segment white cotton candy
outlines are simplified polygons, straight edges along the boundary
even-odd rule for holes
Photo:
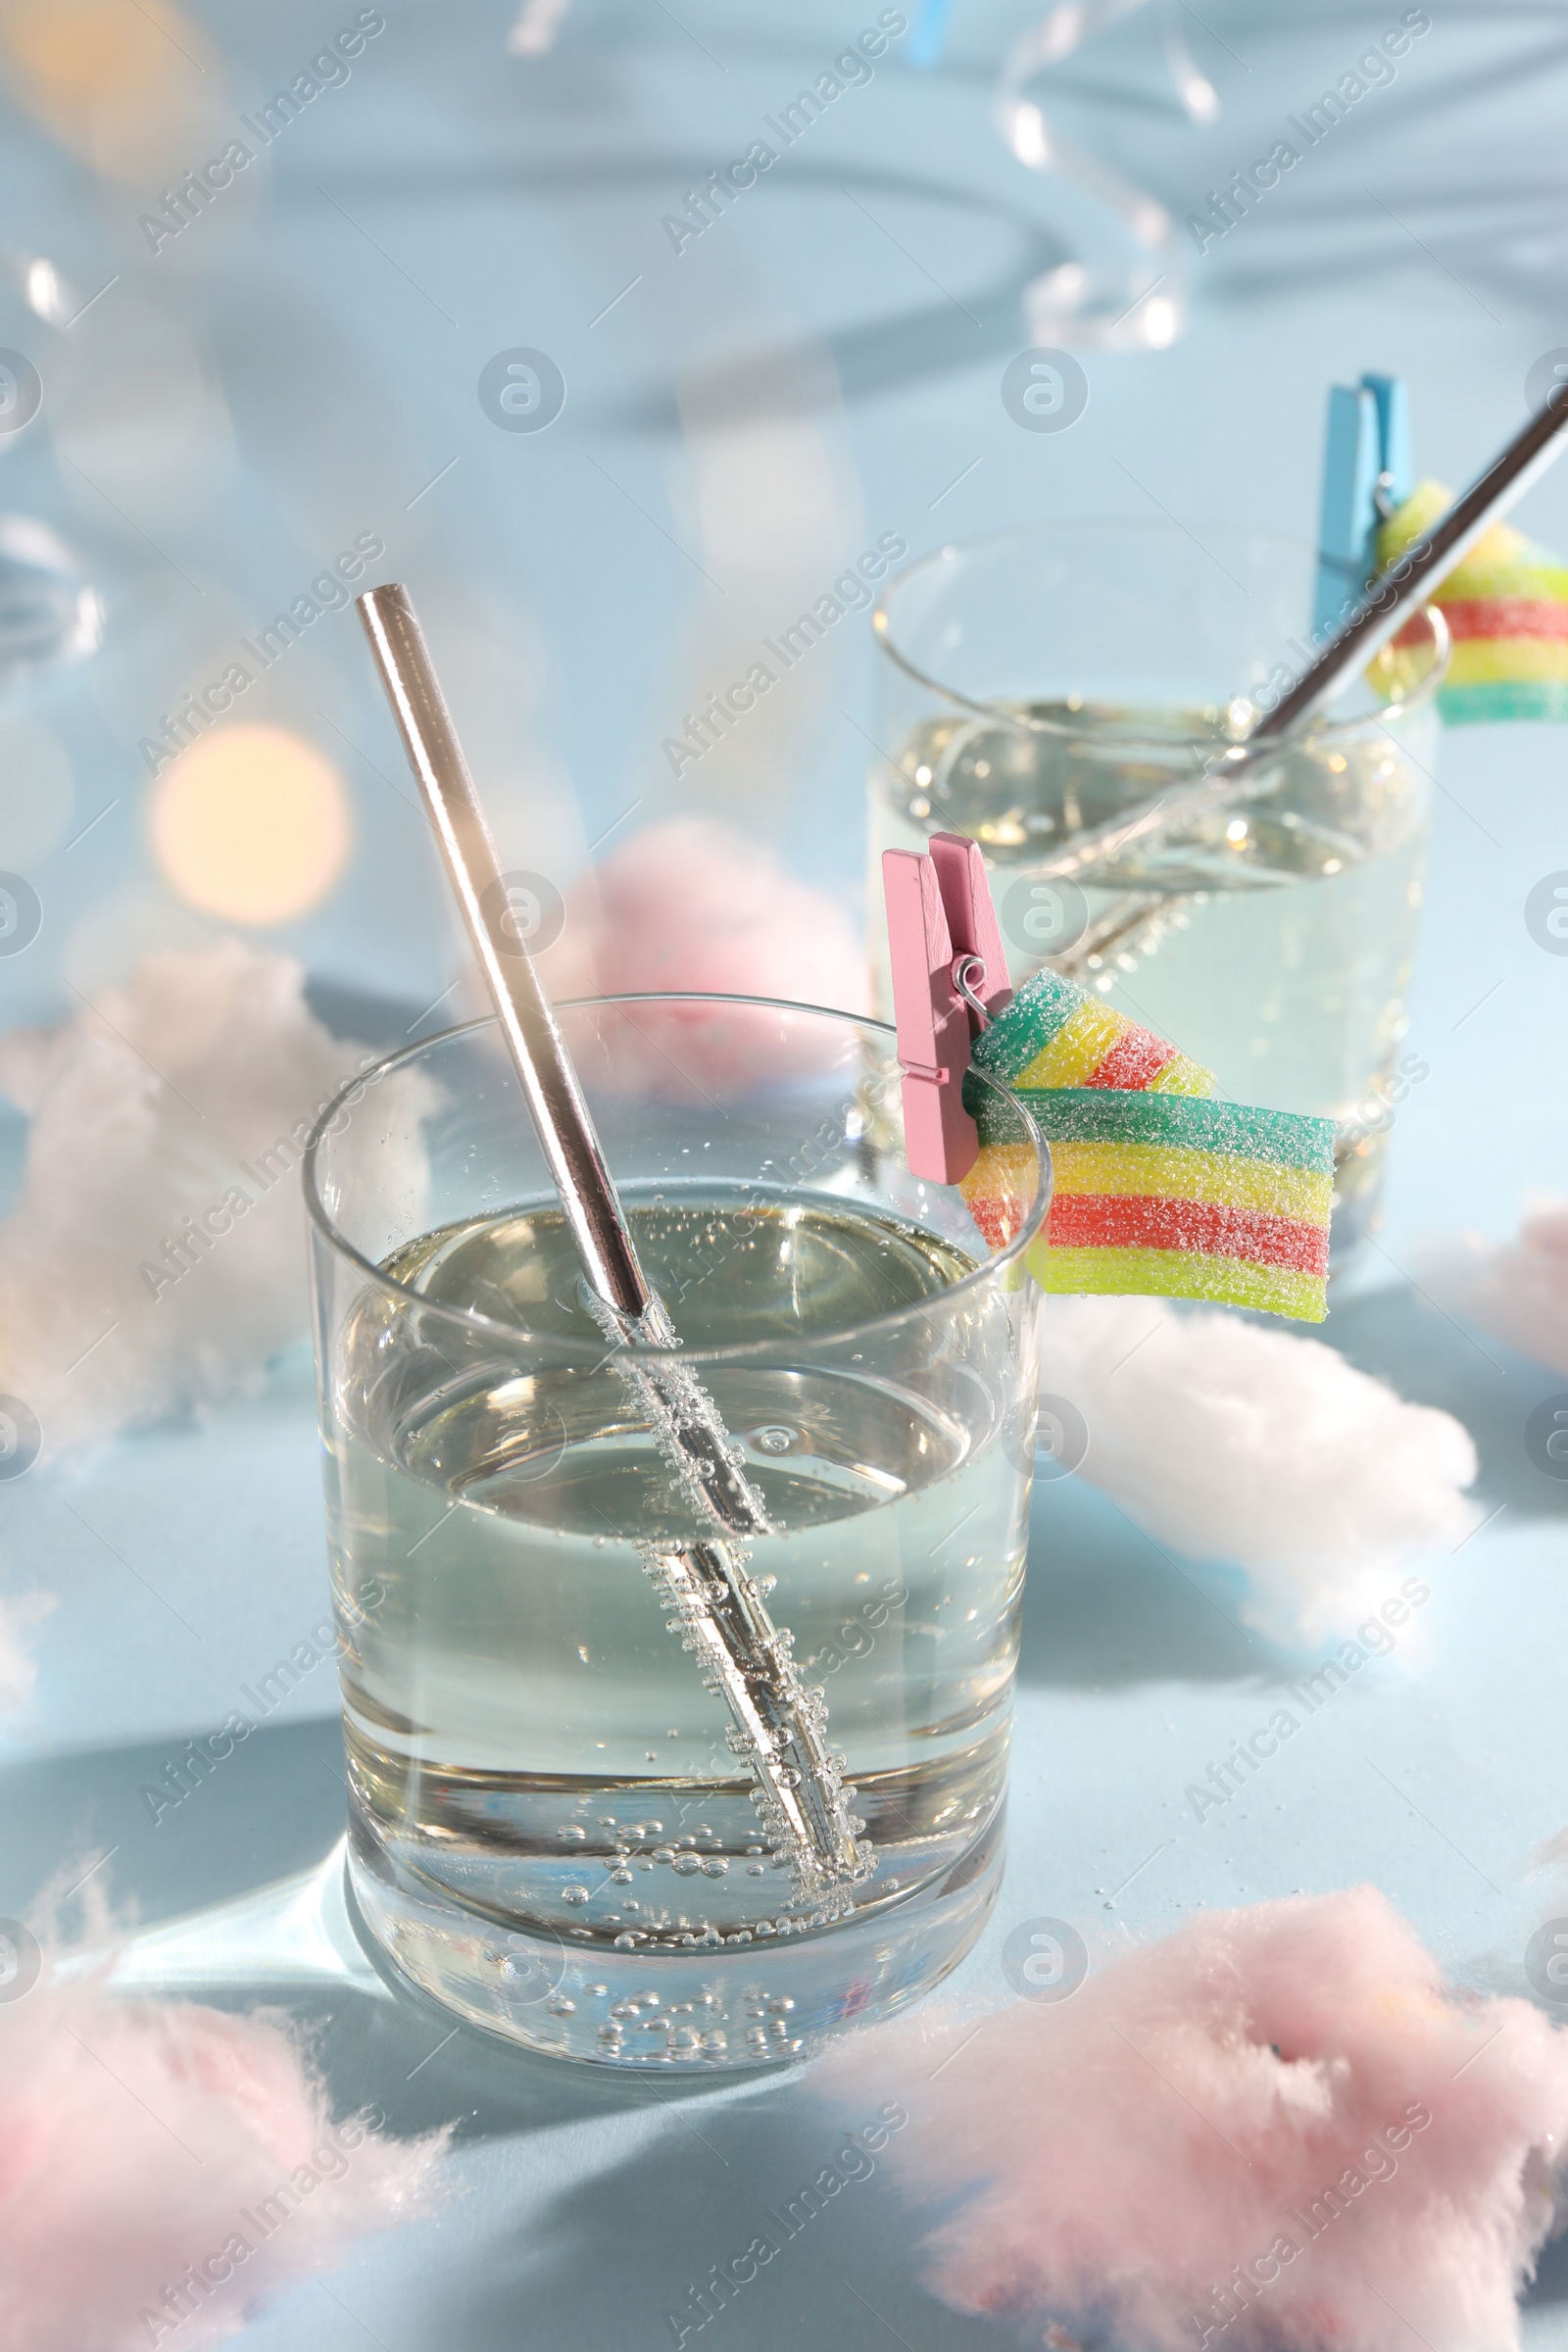
[[[1193,1559],[1233,1562],[1249,1574],[1244,1619],[1272,1639],[1310,1645],[1351,1628],[1396,1592],[1399,1569],[1424,1551],[1452,1551],[1480,1516],[1463,1494],[1478,1467],[1467,1432],[1446,1412],[1405,1402],[1321,1343],[1216,1312],[1179,1314],[1162,1300],[1060,1298],[1049,1303],[1041,1393],[1067,1399],[1088,1426],[1088,1450],[1080,1468],[1158,1543]]]
[[[297,1166],[317,1111],[373,1056],[329,1036],[306,1006],[299,965],[230,940],[203,953],[148,956],[122,990],[103,993],[60,1028],[0,1036],[0,1089],[31,1117],[20,1199],[0,1227],[0,1394],[20,1398],[39,1420],[45,1461],[177,1411],[208,1407],[256,1383],[270,1358],[306,1332],[306,1248]]]
[[[1558,1374],[1568,1375],[1568,1199],[1544,1197],[1531,1202],[1516,1243],[1495,1247],[1474,1234],[1434,1246],[1422,1255],[1421,1280],[1440,1305],[1473,1323]]]

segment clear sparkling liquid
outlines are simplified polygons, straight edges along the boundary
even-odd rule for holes
[[[660,1956],[761,1943],[819,1926],[796,1903],[791,1873],[768,1852],[750,1789],[725,1742],[728,1715],[671,1633],[638,1549],[652,1535],[692,1535],[650,1433],[610,1366],[517,1379],[498,1367],[454,1372],[429,1347],[418,1307],[368,1296],[342,1346],[326,1484],[334,1575],[349,1632],[342,1679],[361,1853],[484,1922],[593,1951]],[[1004,1412],[950,1414],[887,1378],[851,1344],[828,1368],[704,1367],[703,1376],[764,1499],[773,1530],[750,1543],[752,1574],[776,1579],[768,1606],[793,1635],[802,1680],[825,1690],[831,1746],[844,1752],[877,1865],[849,1900],[868,1917],[941,1881],[998,1819],[1004,1787],[1028,1502]],[[858,1205],[761,1197],[750,1187],[742,1203],[721,1190],[627,1203],[642,1262],[693,1348],[841,1330],[946,1292],[972,1264],[950,1245]],[[543,1331],[594,1338],[564,1223],[553,1208],[444,1229],[399,1250],[386,1270],[422,1295]]]

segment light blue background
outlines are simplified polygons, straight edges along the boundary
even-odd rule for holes
[[[150,892],[137,738],[220,644],[293,596],[357,530],[374,528],[418,593],[507,836],[564,882],[610,824],[702,805],[773,838],[799,871],[855,892],[873,653],[863,620],[836,632],[783,767],[676,788],[658,748],[680,714],[684,650],[713,616],[691,457],[676,412],[696,370],[741,355],[826,391],[808,423],[836,502],[822,582],[888,528],[921,548],[1032,515],[1174,513],[1311,532],[1325,385],[1375,367],[1410,378],[1419,469],[1461,482],[1517,425],[1528,366],[1568,336],[1561,147],[1568,29],[1554,6],[1446,6],[1384,88],[1192,270],[1191,321],[1169,352],[1085,359],[1091,405],[1070,433],[1024,434],[1001,407],[1000,373],[1023,344],[1018,290],[1081,232],[1083,208],[1004,153],[986,112],[1001,47],[1028,17],[994,0],[957,0],[944,67],[922,74],[895,50],[732,214],[677,258],[659,219],[877,12],[578,0],[547,61],[508,57],[506,5],[405,5],[237,198],[154,260],[137,247],[134,195],[98,190],[18,114],[0,147],[0,196],[13,244],[52,252],[88,292],[119,271],[59,381],[62,417],[126,365],[121,295],[184,338],[229,419],[110,510],[33,431],[0,465],[4,503],[56,520],[107,585],[112,637],[99,663],[43,684],[30,701],[71,743],[85,841],[29,870],[47,918],[33,949],[0,967],[0,1020],[59,1016],[67,969],[128,891]],[[993,1926],[953,1985],[965,2005],[999,1998],[1001,1941],[1026,1918],[1074,1921],[1097,1962],[1207,1907],[1374,1881],[1462,1982],[1522,1991],[1524,1942],[1565,1897],[1531,1856],[1568,1821],[1561,1744],[1565,1489],[1528,1462],[1523,1424],[1560,1380],[1437,1316],[1406,1278],[1420,1236],[1465,1226],[1505,1237],[1529,1189],[1565,1188],[1561,1048],[1568,970],[1525,933],[1526,892],[1568,859],[1563,735],[1528,725],[1448,735],[1410,1040],[1432,1070],[1398,1114],[1383,1250],[1326,1331],[1355,1360],[1462,1417],[1480,1444],[1487,1530],[1428,1573],[1427,1655],[1374,1663],[1234,1803],[1196,1826],[1182,1788],[1268,1713],[1287,1662],[1223,1625],[1236,1586],[1218,1567],[1184,1578],[1096,1491],[1069,1480],[1038,1494],[1006,1883]],[[0,1487],[0,1549],[9,1588],[52,1592],[32,1736],[9,1744],[2,1907],[19,1911],[65,1854],[116,1847],[105,1880],[149,1924],[244,1893],[323,1854],[343,1809],[331,1689],[308,1683],[220,1774],[154,1831],[136,1790],[322,1614],[325,1586],[309,1363],[296,1352],[252,1404],[121,1446],[73,1478]],[[303,2285],[249,2332],[257,2347],[633,2347],[673,2342],[663,2313],[828,2157],[834,2125],[803,2080],[682,2093],[581,2078],[499,2051],[444,2024],[364,1986],[305,1997],[340,2107],[375,2097],[403,2131],[458,2117],[457,2193],[437,2220],[365,2246],[325,2287]],[[1147,11],[1062,70],[1053,118],[1181,215],[1256,153],[1400,11],[1214,2],[1183,24],[1225,111],[1197,130],[1171,97]],[[278,942],[325,978],[421,1006],[458,969],[455,939],[421,830],[375,772],[402,773],[350,615],[331,615],[290,657],[266,709],[344,760],[358,845],[343,888]],[[947,2313],[917,2283],[917,2221],[877,2170],[782,2255],[703,2341],[977,2347],[1008,2332]],[[300,68],[331,26],[298,0],[244,15],[220,0],[201,19],[246,110]],[[546,435],[496,432],[473,392],[484,361],[513,344],[544,347],[567,376],[567,409]],[[1568,2342],[1568,2262],[1551,2256],[1524,2319],[1532,2350]],[[1538,489],[1521,518],[1544,541],[1568,547],[1568,472]]]

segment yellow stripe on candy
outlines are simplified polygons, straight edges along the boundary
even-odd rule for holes
[[[1499,597],[1532,599],[1546,602],[1568,601],[1568,568],[1554,555],[1534,543],[1512,525],[1501,521],[1483,533],[1442,584],[1434,599],[1440,607],[1455,603],[1482,602]],[[1394,515],[1382,525],[1378,535],[1378,560],[1385,568],[1433,526],[1452,504],[1452,494],[1443,485],[1425,478]]]
[[[1040,1181],[1041,1161],[1033,1147],[1025,1144],[984,1144],[970,1172],[960,1180],[958,1189],[966,1202],[978,1197],[1033,1200]]]
[[[1042,1090],[1082,1086],[1123,1033],[1134,1024],[1100,1001],[1092,999],[1076,1008],[1052,1042],[1010,1082],[1014,1089],[1030,1088]]]
[[[1309,1223],[1324,1223],[1330,1212],[1333,1180],[1330,1174],[1240,1158],[1235,1155],[1154,1146],[1058,1141],[1052,1148],[1057,1196],[1102,1195],[1194,1200],[1269,1212]]]
[[[1512,637],[1459,639],[1454,645],[1445,684],[1446,688],[1505,681],[1532,680],[1553,682],[1568,681],[1568,639]]]
[[[1185,1054],[1179,1054],[1150,1081],[1147,1092],[1200,1097],[1211,1096],[1215,1082],[1213,1073],[1198,1064]]]
[[[1326,1313],[1323,1278],[1288,1268],[1265,1267],[1227,1257],[1175,1250],[1094,1249],[1053,1249],[1043,1236],[1028,1251],[1028,1269],[1044,1291],[1053,1294],[1135,1295],[1184,1297],[1285,1314],[1299,1320],[1322,1321]]]

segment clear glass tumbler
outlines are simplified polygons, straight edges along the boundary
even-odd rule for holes
[[[464,2017],[539,2050],[624,2066],[733,2068],[791,2056],[837,2024],[888,2014],[935,1984],[976,1936],[998,1888],[1034,1431],[1039,1300],[1023,1260],[1048,1206],[1049,1159],[1028,1114],[1006,1095],[1014,1238],[992,1256],[956,1190],[913,1180],[897,1140],[898,1070],[885,1027],[836,1012],[730,998],[627,998],[565,1005],[560,1019],[651,1277],[767,1509],[750,1556],[806,1685],[818,1689],[872,1856],[866,1876],[812,1904],[764,1832],[722,1702],[706,1685],[644,1563],[650,1544],[703,1534],[675,1493],[647,1417],[584,1300],[575,1257],[495,1023],[479,1022],[403,1052],[354,1085],[323,1115],[306,1157],[330,1558],[340,1624],[354,1897],[367,1934],[409,1979]]]
[[[1278,765],[1276,789],[1147,850],[1135,849],[1067,884],[1044,881],[1038,869],[1079,833],[1193,779],[1219,745],[1246,735],[1271,683],[1306,665],[1315,558],[1304,542],[1206,524],[1073,521],[1037,524],[939,550],[891,581],[873,619],[882,652],[877,758],[868,782],[873,904],[880,904],[879,854],[948,828],[976,838],[989,864],[1015,981],[1049,960],[1215,1071],[1220,1093],[1239,1101],[1333,1118],[1340,1123],[1334,1237],[1338,1255],[1373,1221],[1393,1106],[1411,1082],[1400,1054],[1426,851],[1446,634],[1440,614],[1424,612]],[[887,1009],[885,949],[877,925],[879,1008]]]

